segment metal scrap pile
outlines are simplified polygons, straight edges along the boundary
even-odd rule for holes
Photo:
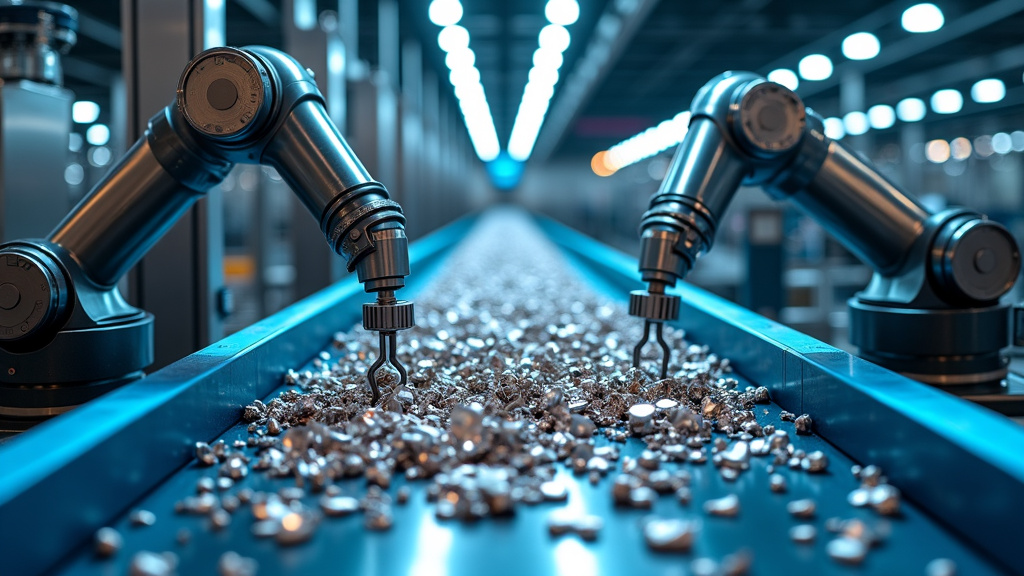
[[[178,512],[209,515],[214,530],[230,521],[230,514],[244,504],[253,511],[252,533],[288,545],[308,540],[323,517],[363,513],[366,529],[385,530],[392,525],[392,506],[409,498],[408,487],[389,495],[393,477],[428,481],[427,494],[438,518],[467,520],[514,513],[517,506],[567,499],[567,488],[555,476],[562,464],[596,484],[611,473],[610,496],[618,506],[649,508],[660,495],[672,494],[684,505],[692,499],[688,466],[712,464],[728,482],[749,469],[751,457],[771,458],[770,465],[817,473],[828,469],[827,456],[796,449],[777,417],[768,422],[768,389],[740,386],[730,375],[729,363],[703,347],[685,344],[681,332],[667,328],[675,373],[661,381],[631,367],[631,343],[638,341],[640,326],[620,305],[603,302],[576,277],[524,218],[505,216],[500,225],[477,226],[426,293],[417,296],[418,327],[403,333],[397,355],[410,369],[408,386],[396,388],[391,377],[380,407],[372,407],[365,380],[375,336],[358,329],[339,334],[308,370],[286,374],[289,389],[265,404],[257,399],[242,411],[250,436],[246,443],[197,445],[198,463],[217,468],[218,491],[210,481],[179,503]],[[699,535],[700,521],[650,518],[643,529],[648,546],[658,551],[687,551]],[[553,537],[572,531],[587,539],[597,538],[603,519],[585,515],[569,516],[555,512],[547,525]],[[898,510],[898,492],[872,472],[857,498],[887,514]],[[243,490],[231,495],[228,484],[246,476],[250,469],[278,478],[293,478],[296,484],[275,493]],[[837,526],[836,560],[858,563],[872,542],[853,533],[864,526]],[[704,503],[707,515],[736,516],[740,503],[734,496]],[[617,443],[630,436],[642,438],[648,448],[637,458],[621,457]],[[361,476],[369,487],[363,496],[344,495],[336,481]],[[726,558],[719,567],[742,574],[752,559],[746,552]],[[782,413],[797,433],[811,433],[811,417]],[[813,526],[794,532],[795,542],[813,541]],[[813,514],[814,501],[796,506],[795,516]],[[776,474],[770,490],[785,492],[785,480]],[[885,503],[874,503],[878,486],[887,486]]]

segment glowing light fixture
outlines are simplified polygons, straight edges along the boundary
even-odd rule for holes
[[[907,98],[900,101],[896,107],[896,114],[899,120],[906,122],[916,122],[921,120],[925,117],[926,111],[926,107],[924,101],[918,98]]]
[[[799,80],[796,74],[792,70],[786,69],[778,69],[772,71],[767,75],[767,79],[772,82],[774,82],[795,91],[799,85]]]
[[[1024,152],[1024,131],[1017,130],[1011,133],[1012,149],[1016,152]]]
[[[959,91],[952,89],[937,90],[930,99],[930,104],[933,111],[940,114],[953,114],[958,112],[962,109],[963,103],[963,97]]]
[[[950,146],[948,142],[941,139],[936,139],[928,142],[925,147],[925,156],[928,161],[933,163],[940,164],[949,160],[950,156]]]
[[[598,153],[592,160],[592,169],[599,175],[609,175],[625,167],[649,158],[682,142],[688,130],[691,115],[689,111],[684,111],[669,119],[613,146],[606,151]],[[602,168],[607,174],[600,173]]]
[[[428,15],[431,22],[438,26],[446,27],[456,24],[460,21],[463,15],[463,8],[459,0],[433,0],[428,7]]]
[[[973,100],[978,103],[992,103],[1001,101],[1005,97],[1006,91],[1005,85],[1002,80],[992,78],[977,81],[972,87],[970,93]]]
[[[991,145],[994,152],[1001,155],[1008,154],[1012,149],[1012,138],[1009,134],[1002,132],[992,135]]]
[[[982,135],[974,139],[974,150],[977,155],[982,158],[986,158],[990,156],[994,153],[992,146],[992,137],[988,135]]]
[[[852,60],[867,60],[873,58],[879,54],[880,50],[880,44],[878,38],[873,34],[866,32],[858,32],[850,35],[843,40],[841,47],[843,55]]]
[[[847,134],[854,136],[861,135],[867,132],[869,128],[868,116],[864,112],[858,111],[854,111],[846,114],[843,118],[843,126]]]
[[[554,24],[565,26],[571,25],[577,21],[579,16],[579,6],[576,0],[549,0],[545,7],[545,15],[548,21]]]
[[[831,61],[827,56],[820,54],[812,54],[801,59],[798,65],[798,70],[801,77],[806,80],[815,81],[825,80],[831,76],[833,71],[833,65]]]
[[[538,35],[538,48],[533,55],[533,63],[513,125],[508,144],[508,156],[514,161],[525,162],[531,155],[559,79],[559,70],[563,62],[563,53],[570,45],[571,35],[562,23],[573,23],[578,17],[579,7],[575,0],[548,0],[545,9],[545,14],[551,23],[543,27]]]
[[[539,48],[555,51],[562,53],[568,48],[571,40],[570,34],[566,28],[562,26],[554,24],[549,24],[542,29],[538,37]]]
[[[477,156],[484,162],[490,162],[497,158],[500,152],[500,146],[479,70],[475,67],[476,55],[470,47],[470,36],[468,30],[456,24],[462,15],[462,8],[458,0],[433,0],[428,9],[431,21],[439,25],[444,25],[438,36],[439,47],[447,53],[445,62],[450,71],[449,78],[462,113],[470,140]]]
[[[72,115],[74,123],[85,124],[89,124],[94,122],[99,118],[100,108],[96,102],[88,101],[75,101],[72,107]]]
[[[972,148],[970,140],[964,137],[960,137],[953,139],[950,143],[950,156],[956,160],[964,160],[970,157],[972,150]]]
[[[914,33],[924,33],[933,32],[940,29],[944,24],[944,17],[942,12],[936,5],[929,3],[922,3],[907,8],[903,13],[901,19],[901,25],[906,31]]]
[[[110,138],[110,131],[107,125],[101,124],[94,124],[87,129],[86,134],[86,141],[93,146],[102,146],[108,143]]]
[[[841,140],[846,134],[843,120],[836,117],[830,117],[823,120],[825,135],[834,140]]]
[[[878,130],[888,129],[894,125],[896,118],[895,110],[890,106],[882,104],[873,106],[868,110],[867,115],[871,128]]]
[[[469,32],[464,27],[457,25],[450,25],[445,27],[439,32],[438,39],[438,43],[441,49],[449,53],[455,50],[466,49],[468,48],[470,40]]]

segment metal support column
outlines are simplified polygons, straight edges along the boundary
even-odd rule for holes
[[[425,192],[423,164],[424,160],[423,139],[423,65],[421,47],[417,42],[410,40],[403,43],[401,64],[402,84],[400,136],[400,179],[396,186],[403,207],[411,222],[417,218],[424,203],[430,201],[430,197],[424,197]],[[410,238],[417,238],[410,232]]]
[[[337,13],[320,15],[316,13],[316,3],[305,0],[284,0],[282,4],[282,20],[285,51],[314,73],[318,87],[324,94],[328,114],[344,134],[345,127],[345,52],[342,44]],[[334,253],[324,241],[318,225],[295,195],[289,195],[293,218],[290,229],[295,270],[295,298],[303,298],[329,285],[343,276],[346,270],[344,260]],[[311,10],[313,14],[299,14]]]
[[[131,272],[129,298],[136,305],[155,315],[155,361],[150,369],[157,369],[221,338],[223,323],[219,303],[224,300],[222,199],[219,190],[213,189],[184,216]],[[182,69],[194,55],[208,47],[223,44],[225,31],[224,4],[198,0],[122,0],[122,63],[127,101],[127,141],[133,141],[143,134],[150,118],[174,99],[178,79]]]
[[[408,222],[414,234],[421,235],[434,228],[433,214],[436,210],[444,183],[441,162],[442,155],[452,153],[452,151],[443,149],[440,137],[440,81],[435,71],[427,69],[423,76],[423,99],[422,103],[423,119],[423,146],[424,180],[426,188],[418,193],[429,200],[421,204],[415,219]]]

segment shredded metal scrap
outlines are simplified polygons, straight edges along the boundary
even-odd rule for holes
[[[639,328],[620,305],[602,302],[581,282],[564,271],[566,266],[525,222],[505,217],[500,226],[479,226],[428,293],[418,296],[420,325],[406,332],[396,354],[409,369],[408,386],[397,386],[397,374],[381,374],[382,400],[374,407],[365,381],[375,335],[357,329],[336,335],[333,345],[314,360],[312,370],[287,372],[287,390],[266,403],[256,399],[241,412],[250,436],[246,443],[196,443],[196,464],[212,468],[218,479],[202,479],[196,494],[179,501],[176,511],[223,518],[241,505],[253,514],[252,534],[287,546],[309,540],[322,518],[362,513],[367,530],[387,530],[393,523],[391,487],[394,477],[429,481],[426,492],[438,519],[472,520],[515,513],[517,506],[566,501],[569,492],[556,478],[557,467],[563,466],[595,483],[612,473],[611,496],[617,505],[649,509],[661,495],[674,494],[682,515],[693,497],[689,468],[711,461],[725,479],[733,480],[750,469],[751,458],[765,458],[770,471],[786,465],[798,473],[826,472],[829,459],[822,453],[797,450],[785,428],[801,434],[811,433],[811,417],[783,413],[781,421],[765,421],[769,412],[756,407],[770,401],[767,388],[742,387],[730,375],[729,362],[703,347],[684,343],[682,333],[669,327],[664,333],[673,351],[670,377],[661,380],[631,366],[631,350],[623,343],[637,341]],[[701,519],[650,519],[644,525],[645,540],[653,550],[688,551],[699,534]],[[574,532],[586,540],[596,539],[603,523],[599,516],[551,513],[547,528],[553,536]],[[871,544],[849,526],[828,548],[837,562],[858,563]],[[298,485],[275,493],[229,490],[252,469],[272,478],[294,478]],[[703,504],[710,516],[737,516],[740,500],[732,494]],[[864,500],[883,514],[898,510],[898,493],[872,491]],[[622,457],[615,444],[631,436],[641,438],[648,448],[636,458]],[[350,478],[363,478],[368,487],[362,499],[342,492],[335,483]],[[752,560],[747,552],[721,560],[731,573],[744,573]],[[785,478],[774,473],[770,485],[774,492],[786,491]],[[813,540],[813,531],[804,528],[792,536],[797,543]],[[803,518],[813,514],[813,503],[790,512]],[[885,484],[861,470],[862,483]],[[408,487],[398,493],[399,505],[408,500]],[[543,270],[544,274],[523,274],[523,270]]]

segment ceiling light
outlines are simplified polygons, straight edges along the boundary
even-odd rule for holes
[[[570,35],[567,29],[562,26],[554,24],[549,24],[542,29],[538,38],[539,45],[541,49],[551,50],[559,52],[564,52],[568,47],[570,43]]]
[[[930,100],[931,107],[934,112],[941,114],[951,114],[959,112],[962,108],[963,102],[963,98],[959,91],[952,89],[945,89],[937,91],[933,94]]]
[[[845,130],[843,121],[836,117],[830,117],[823,120],[825,135],[831,139],[836,140],[842,139],[845,135]]]
[[[475,84],[480,84],[480,73],[478,69],[474,67],[452,69],[451,73],[450,71],[449,79],[452,85],[457,87],[464,84],[470,85]]]
[[[995,153],[1003,155],[1008,154],[1012,149],[1012,137],[1006,133],[1001,132],[993,135],[991,143],[992,148]]]
[[[607,161],[608,151],[600,151],[593,156],[591,162],[592,171],[597,175],[601,177],[608,177],[616,171],[608,165]]]
[[[532,67],[512,127],[507,150],[511,159],[524,163],[531,155],[554,93],[559,77],[558,71],[563,61],[562,52],[568,48],[571,40],[569,31],[557,22],[543,27],[538,36],[538,48],[534,54]],[[547,6],[548,18],[554,23],[558,18],[552,19],[552,3],[563,3],[566,0],[550,0]],[[574,6],[576,10],[578,17],[578,6]]]
[[[461,19],[463,15],[463,8],[459,0],[434,0],[430,3],[428,11],[429,18],[434,25],[445,27],[457,24]]]
[[[72,107],[72,115],[75,123],[88,124],[95,122],[99,118],[100,108],[96,102],[88,101],[75,101]]]
[[[846,114],[843,118],[843,126],[847,134],[854,136],[861,135],[867,132],[869,128],[869,125],[867,116],[864,112],[858,111],[854,111]]]
[[[924,33],[936,31],[942,27],[944,23],[944,17],[942,12],[936,5],[929,3],[922,3],[910,7],[905,10],[902,15],[901,22],[902,26],[906,31],[914,33]]]
[[[457,25],[450,25],[445,27],[439,32],[438,41],[440,48],[446,52],[468,48],[470,39],[469,33],[464,27]]]
[[[439,48],[448,53],[444,61],[450,70],[449,79],[453,86],[471,143],[476,154],[483,161],[489,163],[499,156],[500,148],[494,123],[482,84],[480,82],[480,72],[475,66],[475,53],[469,48],[470,38],[468,30],[456,24],[462,18],[462,7],[458,0],[433,0],[428,9],[430,18],[435,24],[444,26],[438,36]]]
[[[560,69],[563,62],[563,57],[561,51],[552,50],[550,49],[539,48],[534,52],[533,61],[533,67],[545,67],[556,70]]]
[[[880,50],[880,44],[878,38],[873,34],[866,32],[860,32],[852,34],[844,39],[841,46],[843,55],[852,60],[865,60],[873,58],[879,54]]]
[[[786,69],[778,69],[772,71],[767,75],[767,79],[772,82],[776,83],[795,91],[799,85],[799,80],[796,74],[792,70]]]
[[[531,83],[535,83],[552,86],[558,83],[559,75],[557,70],[546,67],[534,67],[530,69],[528,76],[528,81]]]
[[[452,50],[448,53],[445,59],[445,63],[448,68],[452,70],[471,67],[475,65],[475,53],[467,47],[468,48]]]
[[[992,78],[980,80],[972,86],[970,94],[973,100],[978,103],[992,103],[1000,101],[1005,97],[1006,91],[1005,85],[1002,80]]]
[[[933,163],[940,164],[946,162],[950,157],[950,148],[949,143],[941,139],[936,139],[928,142],[925,147],[925,156],[927,160]]]
[[[895,111],[891,106],[882,104],[873,106],[868,110],[867,115],[871,128],[878,130],[888,129],[894,125],[896,117]]]
[[[987,135],[978,136],[974,141],[974,150],[977,155],[982,158],[986,158],[992,155],[994,151],[992,148],[992,137]]]
[[[576,0],[548,0],[545,9],[545,15],[548,21],[554,24],[565,26],[571,25],[577,21],[579,16],[579,6]]]
[[[1017,130],[1011,133],[1012,149],[1016,152],[1024,152],[1024,131]]]
[[[953,139],[950,143],[950,154],[953,159],[960,160],[964,160],[970,157],[972,150],[970,140],[964,137],[960,137]]]
[[[918,98],[906,98],[898,103],[896,107],[896,114],[899,119],[904,122],[916,122],[922,120],[926,113],[926,107],[924,101]]]
[[[805,57],[799,61],[798,69],[800,76],[806,80],[817,81],[824,80],[830,77],[833,71],[833,66],[831,61],[827,56],[820,54],[813,54]]]
[[[101,124],[96,124],[90,126],[86,132],[86,141],[93,146],[102,146],[108,143],[110,138],[110,131],[107,125]]]
[[[683,141],[688,130],[688,126],[691,115],[689,111],[684,111],[665,121],[611,147],[602,158],[603,166],[611,173],[638,162],[656,155],[677,145]]]

